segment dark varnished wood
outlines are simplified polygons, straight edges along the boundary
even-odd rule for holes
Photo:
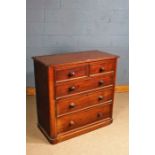
[[[106,60],[104,61],[92,62],[90,65],[90,74],[94,74],[103,73],[111,71],[114,71],[115,70],[116,60],[114,59],[110,60]]]
[[[80,77],[87,77],[88,75],[88,65],[84,64],[80,65],[76,65],[74,68],[74,66],[70,66],[65,68],[60,68],[55,70],[56,81],[59,81],[68,80]]]
[[[52,67],[47,68],[47,67],[42,64],[42,63],[34,61],[35,80],[36,90],[37,107],[38,121],[38,122],[46,132],[49,135],[53,138],[57,137],[56,136],[56,126],[55,109],[55,105],[54,80],[54,72]]]
[[[39,123],[38,126],[38,127],[50,143],[55,144],[56,144],[65,140],[67,140],[76,136],[80,136],[79,135],[87,133],[94,130],[108,125],[112,123],[113,121],[113,119],[111,118],[106,118],[108,119],[104,119],[100,121],[97,121],[93,123],[88,124],[84,126],[74,129],[70,131],[58,134],[56,138],[54,138],[54,139],[50,137],[42,127]]]
[[[77,81],[65,82],[62,84],[57,85],[56,88],[56,97],[59,97],[67,95],[73,94],[84,91],[92,89],[99,88],[109,85],[112,85],[114,82],[114,75],[113,73],[110,73],[102,75],[94,77],[93,77],[82,79]]]
[[[76,128],[83,126],[87,124],[93,123],[93,122],[105,119],[111,116],[111,101],[110,103],[97,105],[97,106],[80,112],[76,112],[68,115],[66,115],[62,117],[58,118],[57,123],[58,133],[64,132],[75,129]]]
[[[112,100],[113,96],[113,87],[109,87],[109,88],[102,89],[98,91],[94,92],[93,90],[93,92],[85,93],[81,95],[78,95],[74,96],[64,99],[60,99],[56,101],[57,110],[57,114],[58,116],[63,114],[72,112],[78,110],[83,110],[81,109],[85,108],[98,104],[100,104],[107,101]]]
[[[114,90],[116,74],[116,64],[118,56],[110,54],[96,50],[92,51],[85,51],[72,53],[51,55],[45,56],[34,57],[35,84],[36,86],[37,109],[38,119],[38,126],[42,132],[52,144],[54,144],[73,137],[93,130],[106,125],[112,123],[112,115],[114,95]]]
[[[50,119],[49,98],[48,79],[48,68],[41,64],[41,63],[34,61],[34,69],[35,77],[36,93],[37,110],[38,123],[39,122],[47,133],[48,134],[50,135],[50,123],[49,125]]]
[[[56,115],[55,106],[55,81],[54,83],[55,79],[54,72],[54,68],[50,66],[48,69],[48,82],[49,98],[49,102],[50,118],[50,123],[49,121],[50,125],[50,136],[53,138],[55,138],[57,135],[56,120],[56,116],[55,118]]]
[[[45,65],[47,66],[52,65],[57,66],[61,66],[65,64],[65,65],[69,64],[73,65],[74,64],[78,64],[82,62],[89,62],[101,60],[112,59],[116,59],[118,56],[101,51],[96,50],[92,50],[90,51],[85,51],[77,52],[57,54],[41,56],[33,57],[33,59],[39,61]]]

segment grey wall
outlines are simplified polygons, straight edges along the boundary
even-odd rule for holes
[[[27,86],[34,86],[33,65],[32,56],[64,52],[71,52],[82,50],[96,49],[108,51],[112,53],[120,55],[118,66],[117,80],[117,84],[127,84],[129,75],[128,74],[128,67],[129,69],[128,59],[128,0],[27,0],[27,57],[26,55],[27,63]]]

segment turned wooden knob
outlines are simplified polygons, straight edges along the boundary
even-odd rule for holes
[[[69,124],[69,126],[71,126],[75,125],[75,122],[74,121],[70,121]]]
[[[73,101],[71,104],[70,102],[69,108],[71,109],[75,107],[75,103]]]
[[[75,86],[71,86],[70,88],[69,86],[69,91],[74,91],[75,90]]]
[[[102,81],[101,79],[99,82],[99,85],[103,85],[104,83],[103,79]]]
[[[102,67],[98,70],[101,72],[104,72],[105,71],[104,67]]]
[[[103,100],[103,96],[99,96],[98,99],[99,101]]]
[[[69,72],[68,75],[69,77],[73,77],[75,74],[75,72],[73,71]]]
[[[103,118],[103,112],[102,114],[101,112],[97,114],[98,119],[99,118]]]

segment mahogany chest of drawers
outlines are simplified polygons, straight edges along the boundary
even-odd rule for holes
[[[85,51],[72,53],[41,56],[33,57],[34,63],[35,82],[36,88],[37,115],[38,117],[38,127],[50,142],[54,144],[59,142],[93,130],[112,123],[112,115],[114,99],[114,92],[116,72],[116,65],[118,56],[95,50],[91,51]]]

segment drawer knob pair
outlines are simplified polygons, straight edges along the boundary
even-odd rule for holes
[[[69,72],[68,75],[69,77],[73,77],[75,74],[75,72],[73,71]]]
[[[71,120],[69,123],[69,125],[70,127],[75,125],[75,122]]]
[[[103,68],[102,66],[99,70],[99,72],[104,72],[105,70],[104,66]]]
[[[70,88],[69,86],[69,90],[70,92],[75,90],[75,86],[71,86]]]
[[[98,118],[103,118],[103,113],[99,112],[97,115]]]
[[[75,103],[73,101],[71,104],[70,102],[69,108],[71,109],[75,107]]]

